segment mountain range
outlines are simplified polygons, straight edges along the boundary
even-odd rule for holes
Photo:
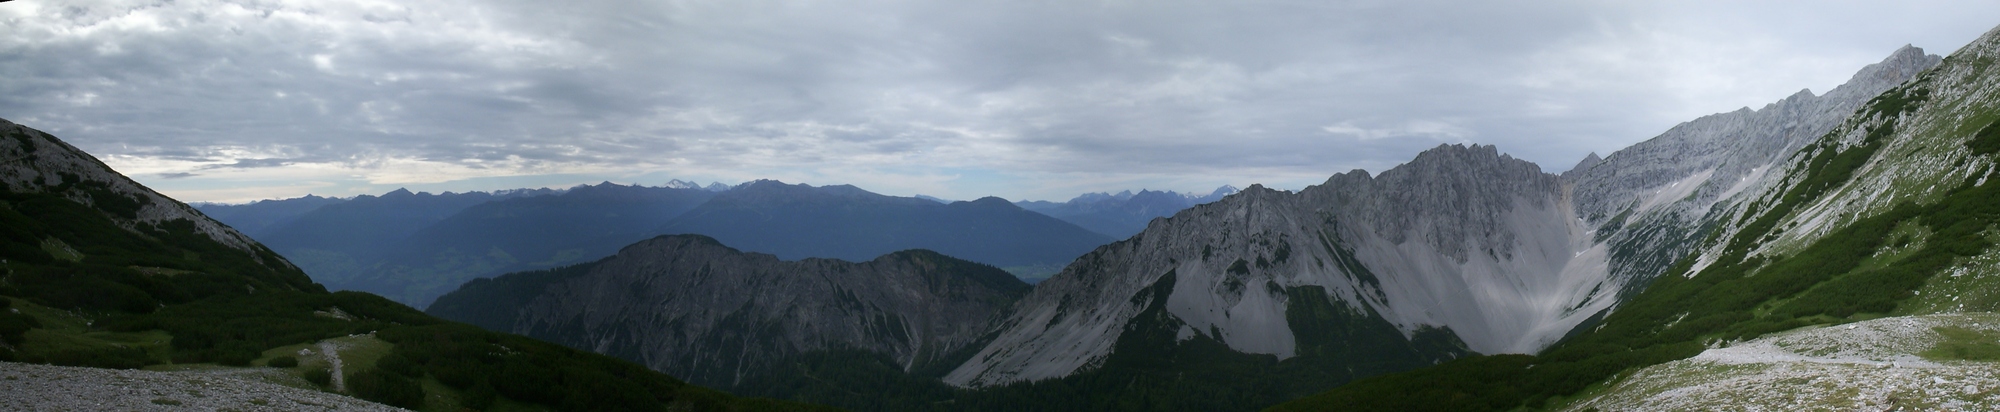
[[[1542,172],[1536,165],[1501,154],[1493,147],[1440,146],[1373,177],[1364,171],[1345,172],[1294,194],[1254,187],[1218,202],[1185,211],[1127,241],[1138,244],[1101,249],[1038,286],[1005,323],[997,341],[945,379],[955,385],[980,386],[1062,377],[1110,356],[1121,331],[1130,329],[1145,307],[1126,302],[1171,273],[1177,274],[1167,309],[1184,328],[1178,335],[1210,337],[1240,352],[1268,354],[1284,359],[1300,355],[1293,334],[1307,327],[1287,320],[1292,288],[1318,287],[1328,299],[1413,337],[1437,330],[1463,342],[1470,351],[1484,354],[1533,353],[1557,341],[1617,304],[1629,285],[1646,283],[1647,258],[1674,253],[1677,242],[1645,242],[1665,231],[1688,239],[1703,236],[1696,228],[1720,218],[1683,213],[1703,210],[1743,181],[1741,173],[1772,168],[1782,147],[1837,126],[1859,103],[1935,64],[1939,59],[1905,47],[1826,96],[1799,95],[1757,111],[1745,110],[1696,120],[1565,177]],[[1770,149],[1759,152],[1713,147],[1730,143]],[[1683,225],[1649,229],[1646,224],[1670,218]]]
[[[1685,346],[1662,346],[1626,357],[1604,355],[1601,347],[1578,353],[1578,342],[1609,339],[1601,331],[1676,325],[1680,319],[1644,319],[1611,330],[1623,317],[1651,315],[1658,295],[1681,285],[1671,274],[1697,272],[1715,264],[1753,266],[1769,256],[1744,261],[1725,247],[1785,242],[1801,233],[1823,234],[1835,227],[1809,208],[1780,229],[1737,242],[1758,216],[1792,216],[1769,208],[1803,188],[1823,191],[1813,176],[1829,166],[1858,167],[1848,147],[1869,147],[1896,128],[1877,124],[1913,109],[1892,105],[1918,98],[1905,83],[1950,60],[1905,46],[1822,96],[1804,91],[1764,107],[1702,117],[1609,156],[1592,155],[1559,176],[1488,146],[1440,145],[1377,175],[1358,170],[1334,175],[1323,183],[1292,193],[1255,185],[1217,200],[1176,208],[1123,240],[1102,246],[1078,258],[991,319],[973,354],[940,377],[892,367],[862,378],[799,384],[777,395],[870,409],[886,405],[844,402],[824,394],[862,389],[847,380],[894,381],[897,388],[952,402],[1089,410],[1132,402],[1188,410],[1240,409],[1278,403],[1375,375],[1417,369],[1391,378],[1423,381],[1424,371],[1513,362],[1533,353],[1591,354],[1590,362],[1640,366],[1692,355]],[[1185,195],[1146,192],[1082,197],[1068,204],[1026,203],[1024,209],[1120,211],[1127,217],[1152,213],[1140,196],[1194,203]],[[1421,410],[1432,398],[1402,397],[1378,384],[1365,393],[1343,389],[1306,399],[1317,408],[1337,407],[1354,398]],[[1991,170],[1959,153],[1939,156],[1957,176],[1923,176],[1918,181],[1951,182]],[[658,308],[652,299],[629,303],[653,318],[676,319],[697,312]],[[826,371],[839,361],[824,359],[797,362],[802,371]],[[1025,393],[1067,393],[1064,403],[1038,403]],[[1745,321],[1730,316],[1699,319],[1707,328]],[[1545,398],[1499,399],[1495,405],[1537,405]],[[569,302],[594,302],[603,296],[571,294]],[[1495,399],[1488,393],[1463,392],[1476,403]],[[1576,369],[1549,369],[1556,376],[1575,377]],[[1787,323],[1839,322],[1853,311],[1828,319]],[[1844,204],[1883,204],[1868,196]],[[519,307],[502,311],[524,317]]]
[[[1056,267],[1112,239],[995,198],[949,203],[881,195],[846,185],[817,187],[762,180],[729,187],[717,185],[701,188],[679,181],[666,187],[623,186],[607,182],[559,190],[541,189],[435,194],[398,190],[379,196],[332,199],[314,196],[237,205],[198,205],[226,222],[260,229],[250,233],[297,263],[315,279],[337,290],[369,291],[420,307],[469,280],[512,272],[584,263],[613,254],[627,244],[662,234],[699,234],[715,237],[733,246],[790,259],[813,257],[865,260],[899,250],[924,248],[1034,276],[1039,268]]]
[[[329,389],[400,406],[483,408],[514,401],[575,410],[638,404],[687,409],[811,408],[707,392],[668,375],[734,392],[866,410],[1430,410],[1990,409],[2000,405],[2000,316],[2000,184],[2000,72],[2000,27],[1945,58],[1906,45],[1824,95],[1803,91],[1760,108],[1704,116],[1606,156],[1591,154],[1561,175],[1483,145],[1439,145],[1381,173],[1351,170],[1295,192],[1254,185],[1198,197],[1166,192],[1091,194],[1063,204],[982,199],[959,202],[885,196],[844,185],[817,187],[762,180],[732,187],[587,185],[563,191],[292,199],[218,211],[273,239],[272,248],[123,177],[46,133],[2,122],[5,181],[0,296],[19,309],[0,314],[1,356],[38,362],[118,367],[197,362],[274,366],[304,345],[384,345],[388,353]],[[325,291],[287,258],[345,273],[323,278],[381,289],[406,302],[444,294],[422,314],[369,293]],[[1002,267],[1063,266],[1044,282],[1027,286]]]

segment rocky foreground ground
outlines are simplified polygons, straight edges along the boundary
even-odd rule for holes
[[[2000,411],[2000,362],[1926,359],[1918,354],[1936,346],[1943,337],[1935,330],[1941,326],[2000,333],[2000,314],[1970,313],[1886,318],[1835,326],[1797,330],[1708,350],[1694,358],[1657,365],[1615,379],[1611,385],[1564,408],[1569,411],[1661,411],[1728,410],[1755,411],[1867,410]]]
[[[341,395],[271,383],[275,379],[297,379],[276,371],[262,368],[193,370],[169,372],[68,367],[0,362],[0,410],[13,411],[402,411],[400,409]]]

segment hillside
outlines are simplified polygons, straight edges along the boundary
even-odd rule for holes
[[[612,358],[436,319],[378,296],[355,292],[329,293],[275,252],[181,203],[143,187],[55,137],[21,125],[0,120],[0,156],[6,157],[0,198],[0,308],[0,360],[92,367],[168,369],[253,368],[310,389],[337,392],[395,406],[432,410],[535,406],[566,410],[700,410],[815,409],[809,406],[727,396]],[[97,396],[86,392],[49,396]]]

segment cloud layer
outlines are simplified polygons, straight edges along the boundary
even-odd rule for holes
[[[1906,42],[1945,54],[1999,23],[2000,5],[1977,3],[1811,3],[1674,2],[1667,5],[1584,2],[1059,1],[663,1],[655,2],[355,1],[20,1],[0,5],[0,117],[60,135],[143,182],[188,201],[236,201],[274,197],[379,193],[398,186],[458,191],[612,181],[658,184],[669,178],[734,181],[768,177],[819,184],[849,183],[890,194],[1058,199],[1081,192],[1143,187],[1203,191],[1218,185],[1258,183],[1296,189],[1354,167],[1380,171],[1438,143],[1484,143],[1559,172],[1590,151],[1610,152],[1703,114],[1760,106],[1807,87],[1822,93]]]

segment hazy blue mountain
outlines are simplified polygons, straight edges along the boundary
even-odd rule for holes
[[[1152,219],[1170,216],[1179,211],[1196,205],[1213,202],[1237,191],[1233,186],[1223,186],[1206,195],[1184,194],[1175,192],[1142,190],[1136,194],[1128,190],[1117,193],[1086,193],[1063,203],[1044,201],[1029,201],[1015,202],[1022,208],[1051,216],[1117,239],[1122,239],[1141,232]]]
[[[822,257],[858,260],[903,249],[924,248],[942,250],[991,264],[1033,269],[1025,274],[1047,274],[1086,250],[1112,240],[1056,219],[1026,211],[995,198],[945,204],[923,199],[883,196],[849,186],[814,187],[761,181],[720,190],[676,180],[667,187],[626,186],[607,183],[565,189],[433,194],[403,190],[333,202],[300,214],[258,236],[331,288],[373,292],[420,308],[469,279],[577,263],[608,256],[626,244],[664,233],[696,233],[734,240],[751,250],[772,253],[790,259]],[[236,217],[283,212],[280,207],[307,203],[312,197],[221,208]],[[675,219],[693,210],[698,217]]]
[[[1113,239],[1053,218],[1022,209],[1000,198],[988,198],[944,204],[916,198],[884,196],[846,185],[817,187],[762,180],[723,193],[656,230],[663,234],[693,233],[710,236],[734,247],[790,259],[821,257],[859,261],[899,250],[922,248],[964,259],[999,266],[1059,265]]]
[[[420,230],[468,207],[493,200],[536,193],[531,191],[511,192],[500,195],[484,192],[430,194],[399,189],[380,196],[362,195],[343,202],[326,205],[301,215],[284,225],[269,229],[256,238],[296,263],[317,281],[338,288],[393,250],[404,239]]]
[[[367,265],[357,273],[329,286],[377,293],[420,307],[468,280],[510,272],[551,267],[590,261],[615,253],[621,247],[654,235],[653,230],[713,197],[717,193],[695,188],[626,186],[606,183],[573,187],[560,194],[499,199],[471,206],[398,240],[378,260]]]
[[[288,225],[299,217],[324,206],[343,202],[347,199],[309,195],[299,198],[264,200],[243,204],[196,203],[191,206],[212,218],[254,238],[266,236],[270,230]]]

